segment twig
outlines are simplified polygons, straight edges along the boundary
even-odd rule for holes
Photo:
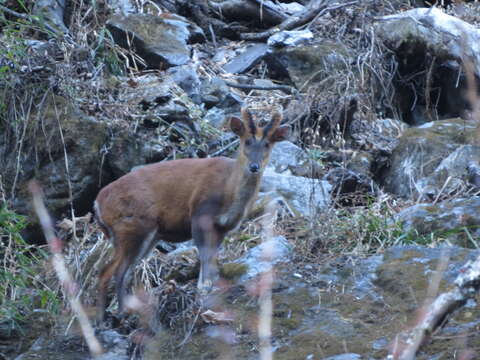
[[[236,139],[224,147],[212,154],[211,153],[211,157],[219,156],[220,155],[232,147],[238,144],[240,140]]]
[[[78,284],[76,284],[69,273],[62,254],[62,242],[55,234],[52,220],[47,210],[42,197],[42,191],[40,185],[35,181],[29,182],[29,189],[32,195],[34,208],[40,221],[44,234],[52,254],[52,263],[58,278],[67,296],[72,310],[77,317],[84,337],[92,356],[97,357],[103,353],[102,347],[96,337],[87,315],[78,297]]]
[[[250,40],[259,41],[264,40],[276,33],[282,31],[287,30],[291,30],[300,26],[304,25],[309,22],[321,16],[327,12],[341,8],[347,6],[352,5],[357,3],[357,1],[353,1],[346,3],[342,4],[338,4],[330,7],[324,8],[326,1],[317,0],[312,3],[314,3],[311,8],[308,9],[297,15],[294,15],[290,17],[277,26],[273,27],[266,31],[259,33],[245,33],[240,35],[241,40]]]
[[[291,94],[295,92],[297,90],[290,86],[286,85],[278,85],[266,86],[256,85],[242,84],[238,84],[231,82],[226,81],[225,84],[228,86],[241,89],[254,90],[279,90],[287,94]]]
[[[258,328],[260,360],[272,360],[273,351],[271,342],[272,330],[272,316],[273,312],[272,291],[274,276],[274,271],[273,267],[262,274],[261,274],[259,282],[259,306],[260,304],[259,315]],[[262,256],[265,261],[272,262],[272,255],[275,251],[272,240],[273,236],[273,229],[275,209],[275,205],[270,202],[266,209],[265,214],[262,220],[264,239],[269,245],[265,246]]]
[[[447,316],[464,305],[470,299],[474,298],[480,289],[480,256],[474,261],[469,261],[460,269],[460,273],[454,281],[455,288],[448,292],[439,295],[429,306],[425,306],[416,326],[412,329],[396,336],[395,345],[391,352],[386,359],[389,360],[413,360],[420,347],[436,330],[444,325]]]

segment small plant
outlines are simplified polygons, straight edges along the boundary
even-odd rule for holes
[[[33,309],[47,310],[51,315],[58,312],[60,301],[55,290],[51,289],[38,278],[39,270],[47,258],[47,254],[43,249],[27,244],[19,233],[26,227],[25,217],[19,215],[3,206],[0,210],[0,257],[2,261],[0,271],[0,322],[11,331],[22,331],[22,325]]]

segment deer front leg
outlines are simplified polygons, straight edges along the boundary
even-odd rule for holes
[[[201,215],[192,219],[192,236],[199,252],[200,264],[200,273],[198,283],[198,288],[203,292],[207,292],[211,290],[218,277],[218,271],[216,263],[216,253],[223,237],[222,233],[215,227],[213,215]]]

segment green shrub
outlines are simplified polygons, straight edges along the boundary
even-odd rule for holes
[[[45,310],[52,314],[57,314],[60,302],[56,291],[49,288],[42,280],[41,274],[48,255],[45,251],[37,246],[27,244],[20,234],[27,224],[25,218],[4,207],[0,207],[0,258],[2,262],[0,269],[0,321],[5,329],[12,331],[22,329],[22,324],[32,311]]]

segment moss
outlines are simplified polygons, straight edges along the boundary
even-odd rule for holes
[[[275,325],[276,326],[278,326],[284,329],[291,330],[298,329],[301,324],[301,320],[297,317],[290,317],[292,318],[275,319],[274,322],[274,329],[276,329]]]
[[[225,263],[220,269],[220,275],[224,278],[229,280],[233,280],[237,279],[243,275],[246,274],[249,268],[247,264],[241,263]]]

